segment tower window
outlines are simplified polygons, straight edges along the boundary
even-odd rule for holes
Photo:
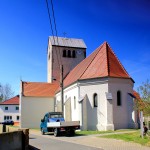
[[[117,106],[121,106],[121,92],[119,91],[117,91]]]
[[[63,57],[66,57],[66,50],[63,50]]]
[[[93,101],[94,107],[98,107],[98,97],[96,93],[93,95]]]
[[[77,57],[76,56],[76,52],[77,51],[73,50],[72,55],[73,58]]]
[[[72,51],[68,50],[68,57],[71,57],[71,52]]]

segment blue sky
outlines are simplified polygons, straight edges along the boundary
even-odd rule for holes
[[[65,31],[67,37],[78,38],[82,38],[85,42],[87,46],[87,56],[106,40],[108,42],[130,75],[135,81],[135,89],[144,81],[150,78],[150,5],[150,0],[71,0],[53,0],[57,26],[58,36],[62,36]],[[48,37],[52,35],[49,22],[46,4],[46,0],[0,0],[0,82],[4,84],[9,83],[17,95],[19,93],[20,79],[27,81],[32,81],[47,82],[47,67],[46,56]]]

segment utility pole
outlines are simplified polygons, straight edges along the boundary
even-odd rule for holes
[[[143,137],[143,129],[144,131],[143,126],[143,111],[141,109],[140,114],[140,122],[141,134],[142,139]]]
[[[63,65],[60,65],[60,85],[61,91],[61,95],[62,109],[62,114],[64,118],[64,99],[63,86]]]

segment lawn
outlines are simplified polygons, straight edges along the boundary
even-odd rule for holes
[[[112,130],[108,131],[76,131],[76,135],[87,135],[100,134],[114,133],[122,132],[135,131],[136,133],[136,130],[134,129],[122,129],[124,130],[120,130],[110,131]]]
[[[138,129],[138,131],[130,133],[122,134],[114,134],[101,136],[104,138],[105,137],[106,138],[110,138],[122,140],[129,142],[133,142],[138,143],[142,145],[149,146],[150,148],[150,137],[144,136],[146,137],[142,138],[140,136],[140,132]]]

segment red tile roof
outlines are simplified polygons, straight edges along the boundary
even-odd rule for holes
[[[64,86],[67,86],[78,80],[82,79],[86,79],[102,77],[111,77],[124,78],[128,78],[132,80],[134,82],[122,65],[117,57],[110,47],[107,42],[105,42],[95,50],[91,55],[86,58],[73,69],[64,80]]]
[[[19,105],[19,95],[18,95],[14,97],[4,101],[5,102],[1,102],[0,105]]]
[[[31,96],[35,97],[33,96],[46,97],[54,97],[55,93],[58,88],[58,83],[52,83],[36,82],[22,82],[22,92],[23,96]]]

